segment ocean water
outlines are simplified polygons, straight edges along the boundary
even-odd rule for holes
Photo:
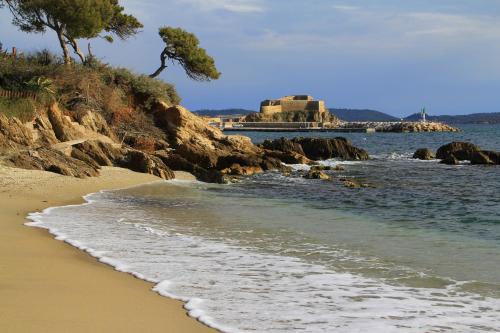
[[[416,332],[500,332],[500,167],[462,165],[446,166],[434,161],[415,161],[410,158],[415,149],[423,147],[435,148],[454,140],[472,141],[485,149],[500,150],[500,126],[465,126],[460,133],[381,134],[344,134],[357,145],[367,150],[373,158],[363,162],[324,161],[326,165],[344,164],[346,171],[333,173],[334,179],[330,182],[303,179],[299,173],[308,166],[292,166],[296,171],[289,178],[273,172],[255,176],[236,184],[220,185],[178,181],[162,182],[124,190],[88,195],[86,205],[53,208],[31,216],[33,226],[48,228],[58,238],[82,249],[118,269],[156,283],[155,290],[164,295],[184,300],[191,316],[224,332]],[[371,188],[349,189],[344,187],[339,178],[354,178],[370,184]],[[250,136],[256,142],[279,136],[272,133],[256,133]],[[314,136],[335,136],[322,132]]]

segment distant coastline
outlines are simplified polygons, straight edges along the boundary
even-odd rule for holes
[[[329,110],[342,120],[350,122],[389,122],[400,121],[401,119],[380,111],[367,109],[346,109],[334,108]],[[494,113],[477,113],[465,115],[445,115],[435,116],[431,115],[427,117],[430,121],[446,123],[447,124],[500,124],[500,112]],[[242,116],[257,112],[253,110],[238,108],[230,109],[206,109],[194,111],[198,115],[215,117],[216,116],[230,116],[237,115]],[[420,114],[413,114],[403,119],[406,121],[416,121],[420,119]]]

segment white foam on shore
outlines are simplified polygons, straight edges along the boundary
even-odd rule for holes
[[[457,285],[451,285],[444,289],[414,288],[390,285],[382,281],[348,273],[343,273],[290,256],[272,255],[251,247],[242,247],[233,242],[209,239],[182,233],[143,211],[108,199],[102,193],[85,196],[86,203],[82,205],[53,208],[28,216],[33,222],[26,225],[48,229],[58,239],[79,248],[119,271],[127,272],[139,278],[156,284],[154,290],[162,295],[184,301],[189,315],[210,326],[224,332],[236,333],[245,332],[334,332],[413,333],[436,332],[500,332],[500,300],[457,291]]]

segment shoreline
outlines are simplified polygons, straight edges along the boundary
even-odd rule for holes
[[[103,168],[101,177],[82,179],[66,177],[42,171],[24,170],[0,166],[0,222],[2,230],[0,234],[0,330],[11,332],[38,332],[42,331],[59,332],[136,332],[141,330],[149,332],[217,332],[188,316],[183,302],[160,295],[153,290],[154,284],[139,279],[130,274],[124,274],[87,253],[64,242],[58,241],[46,229],[27,227],[28,215],[52,207],[85,204],[84,195],[96,192],[131,187],[158,181],[157,177],[117,168]]]

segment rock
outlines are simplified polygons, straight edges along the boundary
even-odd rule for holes
[[[26,169],[39,170],[43,170],[56,173],[67,176],[71,176],[80,178],[93,177],[97,176],[99,173],[98,169],[93,165],[77,159],[67,156],[59,151],[52,149],[43,147],[36,150],[28,150],[17,154],[8,159],[11,166]]]
[[[311,170],[316,171],[329,171],[333,170],[333,167],[329,166],[319,165],[315,165],[311,167]]]
[[[101,134],[110,138],[113,142],[119,142],[114,132],[111,130],[103,116],[98,112],[94,112],[87,110],[86,112],[80,113],[75,113],[76,121],[85,128],[91,131]]]
[[[343,179],[342,181],[345,187],[353,189],[357,188],[361,188],[363,186],[357,182],[353,181],[354,180]]]
[[[224,174],[218,170],[208,170],[201,167],[187,160],[183,157],[177,154],[164,151],[159,151],[155,153],[155,156],[161,159],[164,163],[167,166],[171,169],[177,171],[183,171],[188,172],[192,174],[199,180],[204,182],[213,183],[226,183],[229,181]]]
[[[59,141],[55,135],[51,124],[47,116],[43,115],[38,115],[35,119],[33,123],[33,127],[35,134],[35,140],[37,145],[46,146],[57,144]]]
[[[482,153],[486,155],[493,163],[493,164],[500,165],[500,152],[490,151],[482,151]]]
[[[440,163],[450,165],[456,165],[460,164],[460,162],[455,156],[451,154],[452,155],[450,155],[443,159],[442,160]]]
[[[435,155],[430,149],[426,148],[421,148],[416,151],[413,156],[413,159],[427,160],[431,160],[435,159],[436,156]]]
[[[72,155],[80,155],[84,154],[101,166],[113,166],[114,164],[113,162],[103,150],[97,141],[85,141],[85,142],[77,144],[72,147]]]
[[[268,157],[277,159],[287,164],[311,164],[311,160],[310,160],[306,157],[305,156],[295,152],[289,151],[291,152],[286,152],[274,150],[266,150],[264,154]]]
[[[300,143],[294,142],[283,137],[282,138],[274,140],[265,140],[262,145],[263,148],[269,150],[279,151],[287,153],[294,153],[302,155],[306,155],[305,154]]]
[[[482,151],[478,151],[480,152],[473,152],[471,158],[470,157],[471,164],[476,165],[491,165],[498,164],[493,161],[492,161],[487,153]]]
[[[438,149],[436,156],[439,159],[444,160],[448,159],[449,161],[453,161],[452,156],[459,161],[469,160],[470,161],[474,153],[481,151],[479,147],[473,144],[465,142],[453,142],[443,146]]]
[[[294,138],[292,141],[301,145],[306,157],[312,160],[325,160],[333,158],[339,158],[345,160],[368,160],[369,156],[367,152],[352,145],[347,139],[343,138],[328,139],[324,138]]]
[[[167,137],[171,147],[177,155],[189,162],[207,171],[216,170],[220,171],[227,169],[236,164],[243,168],[243,172],[257,172],[261,170],[279,170],[283,168],[281,161],[271,156],[266,156],[264,150],[254,145],[249,138],[241,136],[225,136],[220,129],[210,126],[203,120],[190,112],[182,106],[170,106],[164,103],[157,103],[153,116],[156,125],[162,129]]]
[[[31,147],[34,143],[34,139],[32,134],[30,130],[16,118],[8,118],[7,116],[0,112],[0,149],[8,149],[22,147]]]
[[[50,107],[47,113],[56,138],[62,142],[75,140],[83,138],[84,134],[70,121],[68,117],[64,116],[60,110],[57,103],[53,103]]]
[[[326,180],[330,180],[331,178],[331,177],[322,171],[316,170],[310,170],[304,177],[304,178],[309,179]]]
[[[156,176],[167,180],[174,179],[175,175],[172,170],[165,165],[161,159],[155,156],[136,150],[131,150],[131,149],[126,152],[126,154],[116,163],[121,167],[129,169],[138,172],[151,174]]]
[[[345,167],[344,167],[341,165],[336,165],[334,168],[335,171],[344,171],[346,170]]]

